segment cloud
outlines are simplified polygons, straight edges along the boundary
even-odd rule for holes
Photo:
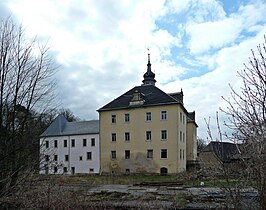
[[[241,37],[242,33],[250,30],[250,27],[252,27],[252,31],[256,30],[255,25],[260,25],[262,20],[263,22],[266,18],[266,14],[265,12],[266,8],[264,4],[259,3],[239,7],[238,13],[233,13],[228,16],[230,17],[225,17],[219,20],[213,21],[205,21],[200,23],[194,22],[187,24],[186,31],[190,38],[188,43],[188,47],[192,54],[199,54],[207,52],[210,52],[210,50],[216,49],[233,44],[238,41]]]
[[[203,22],[207,19],[215,20],[225,16],[225,13],[220,2],[219,1],[207,0],[186,0],[178,1],[174,0],[170,0],[166,2],[167,8],[169,13],[177,15],[180,14],[185,14],[189,17],[188,18],[189,23],[191,21],[196,22],[198,23]]]
[[[228,18],[221,21],[211,22],[206,22],[198,24],[194,24],[188,25],[186,31],[191,37],[191,39],[188,44],[188,48],[189,48],[192,54],[197,54],[205,52],[211,49],[212,48],[220,48],[226,45],[233,43],[236,38],[238,37],[242,27],[242,22],[239,20],[231,18]]]
[[[38,35],[41,41],[48,42],[51,50],[61,67],[56,75],[58,82],[58,98],[63,107],[69,108],[82,119],[92,119],[99,118],[96,110],[134,86],[141,85],[147,62],[147,47],[150,47],[152,69],[156,74],[157,86],[167,92],[176,92],[183,88],[185,105],[189,111],[196,110],[196,115],[199,126],[199,136],[204,138],[206,134],[204,119],[210,116],[214,119],[215,112],[224,104],[220,96],[227,96],[230,91],[228,83],[237,86],[239,80],[235,77],[236,71],[242,68],[249,55],[249,49],[255,49],[256,45],[260,43],[265,32],[266,9],[264,1],[257,1],[240,5],[234,2],[231,3],[237,8],[230,12],[230,8],[224,8],[223,1],[203,0],[192,0],[178,1],[174,0],[138,1],[131,0],[123,1],[114,0],[106,1],[95,1],[79,0],[59,1],[47,0],[43,1],[27,0],[10,0],[0,3],[0,8],[7,6],[21,22],[30,36]]]
[[[221,108],[226,109],[227,105],[222,98],[222,96],[226,98],[230,97],[231,89],[230,91],[229,83],[235,90],[239,91],[239,87],[242,85],[242,81],[237,76],[237,71],[244,69],[243,63],[247,63],[251,53],[250,48],[255,50],[257,45],[263,42],[263,35],[266,34],[266,28],[263,30],[254,37],[247,39],[238,44],[221,49],[209,58],[209,62],[213,63],[213,70],[199,77],[194,77],[186,79],[182,81],[174,81],[167,84],[162,87],[165,91],[170,92],[177,91],[182,88],[184,92],[184,98],[185,106],[189,111],[196,110],[196,118],[199,125],[198,134],[200,137],[207,138],[207,128],[203,119],[208,119],[210,116],[212,122],[211,127],[216,133],[216,119],[215,114]],[[223,124],[223,120],[228,118],[222,113],[220,113],[221,124]],[[222,126],[223,132],[228,131],[228,129]]]

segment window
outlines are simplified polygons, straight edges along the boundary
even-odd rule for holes
[[[46,175],[49,174],[49,168],[47,164],[45,166],[45,173]]]
[[[45,141],[46,148],[49,148],[49,141]]]
[[[94,172],[94,168],[90,168],[89,170],[90,172]]]
[[[161,120],[166,120],[167,118],[167,111],[161,111]]]
[[[146,112],[146,121],[151,121],[152,120],[152,116],[151,112]]]
[[[152,159],[153,157],[153,150],[152,149],[148,149],[147,152],[147,158],[148,158]]]
[[[75,139],[71,139],[71,147],[75,147]]]
[[[112,123],[116,123],[116,115],[112,115],[111,120]]]
[[[183,115],[183,124],[185,124],[185,115]]]
[[[180,121],[182,124],[182,112],[180,112]]]
[[[183,161],[184,159],[184,149],[183,151]]]
[[[167,138],[167,131],[165,130],[161,130],[161,138],[162,140],[166,140]]]
[[[127,114],[125,114],[125,122],[129,122],[130,120],[130,116],[127,112]]]
[[[130,159],[130,150],[125,150],[125,159]]]
[[[83,157],[81,156],[79,156],[79,160],[82,161]]]
[[[64,147],[67,147],[67,140],[64,140]]]
[[[87,152],[87,160],[92,160],[92,152]]]
[[[49,155],[45,155],[45,161],[48,162],[49,162]]]
[[[54,155],[54,161],[58,161],[58,156],[56,155]]]
[[[69,161],[69,155],[65,155],[65,161]]]
[[[64,173],[67,173],[68,169],[67,171],[67,167],[64,167],[63,169]]]
[[[116,159],[116,151],[111,151],[111,159]]]
[[[151,140],[151,131],[146,131],[146,140]]]
[[[87,139],[83,139],[83,147],[86,147],[87,145]]]
[[[125,173],[130,173],[130,169],[127,168],[125,171],[127,172]]]
[[[167,149],[161,149],[161,158],[167,158]]]
[[[91,145],[92,147],[95,146],[95,138],[91,138]]]
[[[71,167],[71,173],[74,174],[75,174],[75,167]]]
[[[180,131],[180,140],[182,143],[182,131]]]
[[[112,142],[115,142],[116,140],[116,133],[112,133]]]
[[[56,140],[54,140],[54,148],[57,148],[58,146],[58,141]]]
[[[55,165],[54,169],[54,173],[57,173],[58,169]]]
[[[127,132],[125,134],[125,141],[130,141],[130,134],[131,133]]]
[[[185,142],[185,133],[183,133],[183,142]]]
[[[180,149],[180,160],[182,160],[182,149]]]

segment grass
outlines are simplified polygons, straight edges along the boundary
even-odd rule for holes
[[[224,179],[203,179],[189,178],[188,173],[178,174],[172,175],[162,176],[158,174],[141,174],[119,175],[81,175],[73,176],[51,175],[42,175],[36,176],[37,180],[40,177],[47,181],[51,181],[57,183],[68,184],[72,185],[76,184],[99,185],[115,184],[130,185],[139,184],[145,182],[177,182],[189,187],[195,186],[199,186],[200,182],[204,182],[204,187],[233,187],[238,186],[241,182],[241,180],[235,179],[226,180]]]
[[[57,175],[59,176],[49,175],[41,176],[48,181],[48,180],[52,180],[57,181],[63,183],[73,184],[80,183],[97,185],[98,184],[123,184],[127,185],[134,184],[138,184],[142,182],[172,182],[179,181],[176,175],[161,176],[159,175],[149,175],[138,174],[134,175],[91,175],[71,176],[63,176]]]

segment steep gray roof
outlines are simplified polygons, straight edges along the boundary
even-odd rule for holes
[[[204,152],[214,152],[218,158],[220,158],[221,161],[226,162],[230,161],[230,160],[234,155],[239,154],[239,152],[237,148],[237,145],[233,143],[227,142],[218,142],[212,141],[201,151]]]
[[[78,135],[85,134],[98,134],[99,132],[99,120],[95,120],[78,122],[68,122],[66,118],[62,115],[59,115],[51,124],[41,135],[41,137],[56,136]]]
[[[189,123],[195,123],[196,126],[198,127],[198,126],[195,120],[195,111],[191,112],[188,112],[188,116],[187,121]]]
[[[145,85],[141,86],[137,86],[128,91],[112,101],[101,108],[97,111],[101,111],[117,109],[132,108],[133,106],[129,104],[132,100],[134,93],[139,92],[144,103],[142,103],[133,107],[139,107],[153,106],[160,105],[175,104],[179,104],[183,105],[183,100],[182,102],[179,98],[178,100],[176,95],[174,98],[173,96],[166,93],[161,90],[154,85]],[[175,94],[178,95],[178,93]]]

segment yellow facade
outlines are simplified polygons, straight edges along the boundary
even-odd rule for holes
[[[159,173],[163,172],[170,173],[177,173],[186,170],[187,144],[187,113],[182,104],[171,104],[169,105],[160,105],[144,107],[100,111],[100,150],[101,172],[112,173]],[[151,113],[151,120],[147,120],[146,117],[147,113]],[[116,134],[116,140],[112,139],[112,135]]]
[[[189,132],[197,127],[195,120],[195,113],[188,113],[183,104],[183,92],[167,94],[155,86],[155,75],[151,70],[150,55],[148,54],[147,72],[143,76],[143,85],[135,87],[115,99],[98,110],[100,122],[100,152],[101,172],[106,173],[159,173],[163,174],[183,172],[186,169],[188,158],[195,158],[197,153],[194,147],[196,139],[194,134],[192,136]],[[191,122],[193,125],[188,127]]]
[[[187,125],[187,140],[186,144],[187,152],[187,160],[194,161],[197,159],[197,126],[195,122],[188,122]]]

